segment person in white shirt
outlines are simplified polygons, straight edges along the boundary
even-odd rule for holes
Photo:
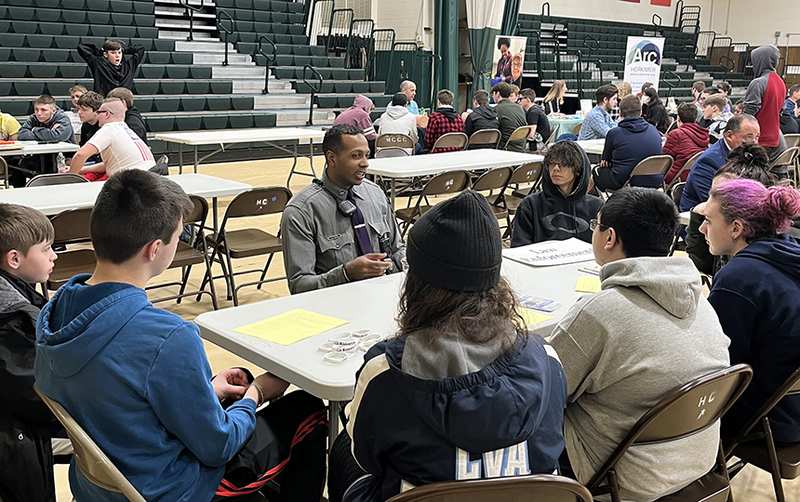
[[[119,99],[107,98],[97,112],[101,128],[74,156],[68,172],[81,174],[91,181],[102,181],[119,171],[129,169],[139,169],[148,170],[156,165],[152,152],[147,145],[124,123],[125,111],[125,105]],[[86,159],[99,152],[103,162],[89,166],[85,166]]]

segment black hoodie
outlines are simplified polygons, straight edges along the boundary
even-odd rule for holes
[[[495,109],[487,104],[477,108],[471,113],[467,117],[465,121],[464,131],[468,137],[479,130],[492,129],[499,129],[499,124],[497,118],[497,114]]]
[[[596,218],[603,203],[602,199],[586,193],[589,185],[591,165],[587,155],[577,144],[569,143],[581,152],[583,159],[583,168],[576,172],[573,191],[566,197],[550,178],[549,169],[543,167],[542,178],[542,191],[528,195],[519,206],[515,220],[511,246],[515,247],[548,240],[564,240],[574,237],[591,243],[592,233],[589,229],[589,221]]]

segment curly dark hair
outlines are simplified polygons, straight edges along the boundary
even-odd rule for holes
[[[562,169],[569,168],[575,173],[582,171],[584,163],[583,156],[578,145],[571,141],[558,141],[549,147],[543,162],[543,167],[548,170],[550,163],[558,164]]]
[[[504,37],[502,37],[498,39],[497,48],[499,50],[501,50],[501,46],[504,45],[508,48],[510,48],[511,44],[510,38]]]

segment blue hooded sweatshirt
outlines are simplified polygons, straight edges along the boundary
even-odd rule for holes
[[[90,275],[80,275],[73,278],[54,295],[41,311],[37,325],[35,371],[36,382],[41,391],[62,405],[148,502],[207,502],[211,500],[224,473],[224,466],[245,444],[255,428],[255,401],[245,398],[223,411],[210,383],[212,375],[197,327],[173,314],[153,307],[144,290],[128,284],[107,283],[91,286],[84,284]],[[125,496],[103,490],[86,480],[73,462],[70,468],[70,488],[76,499],[83,502],[126,501]]]
[[[773,238],[755,241],[739,252],[715,275],[712,289],[708,299],[718,314],[724,332],[732,340],[729,348],[731,364],[747,363],[752,366],[754,374],[751,384],[722,419],[722,432],[727,438],[737,434],[741,428],[800,365],[800,245],[786,234]],[[775,440],[781,442],[800,442],[800,395],[785,397],[768,415]]]
[[[661,137],[658,131],[642,117],[630,117],[622,120],[617,127],[610,130],[606,137],[602,160],[609,162],[611,178],[615,181],[615,186],[605,187],[612,189],[619,189],[626,181],[637,164],[648,157],[662,154],[662,148]],[[654,176],[636,176],[631,181],[631,186],[650,187],[659,187],[663,180],[663,176],[652,175]]]

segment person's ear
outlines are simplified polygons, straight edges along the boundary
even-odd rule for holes
[[[607,251],[611,252],[619,242],[617,238],[615,229],[612,227],[607,228],[607,234],[605,244],[604,242],[603,248]]]
[[[744,228],[743,222],[739,219],[735,219],[731,225],[731,237],[734,242],[743,236]]]
[[[2,261],[2,265],[8,267],[12,270],[17,270],[21,264],[23,256],[18,250],[12,249],[4,256]]]
[[[331,150],[327,150],[325,153],[325,157],[328,167],[335,167],[335,162],[336,156],[335,152]]]
[[[144,246],[143,253],[145,259],[149,262],[153,262],[162,246],[164,242],[160,239],[156,239],[149,242]]]

